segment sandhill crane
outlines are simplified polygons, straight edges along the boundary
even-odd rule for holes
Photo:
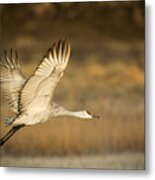
[[[69,60],[71,48],[69,42],[65,39],[53,44],[52,48],[49,49],[47,54],[42,60],[35,70],[33,74],[26,80],[20,68],[17,53],[13,53],[11,49],[9,57],[5,50],[5,56],[0,60],[1,66],[1,86],[4,91],[5,96],[9,105],[10,105],[11,110],[15,113],[15,117],[6,121],[6,123],[12,127],[4,136],[0,141],[1,146],[16,132],[23,127],[28,126],[47,121],[50,117],[65,116],[63,115],[70,116],[74,116],[80,118],[87,119],[91,119],[97,117],[92,115],[87,111],[83,110],[84,111],[77,111],[75,112],[67,110],[59,105],[52,101],[53,94],[56,86],[62,77]]]

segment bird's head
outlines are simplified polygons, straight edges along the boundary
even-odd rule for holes
[[[84,119],[88,119],[101,118],[99,116],[91,114],[90,111],[86,110],[88,111],[80,111],[78,115],[80,115],[78,116]]]

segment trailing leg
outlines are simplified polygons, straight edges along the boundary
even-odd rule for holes
[[[20,125],[16,126],[12,127],[13,128],[9,130],[8,133],[7,132],[1,140],[0,138],[0,146],[1,146],[9,139],[14,135],[12,134],[14,134],[20,129],[26,125]]]

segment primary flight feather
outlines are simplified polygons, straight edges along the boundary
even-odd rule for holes
[[[18,61],[18,57],[16,52],[14,57],[13,53],[11,49],[10,53],[10,57],[8,57],[7,53],[5,50],[5,55],[3,59],[1,57],[0,62],[0,72],[1,78],[0,80],[1,84],[1,88],[2,88],[4,92],[4,96],[5,96],[12,111],[16,113],[18,113],[18,105],[19,91],[22,86],[25,82],[26,80],[23,75],[20,68]]]

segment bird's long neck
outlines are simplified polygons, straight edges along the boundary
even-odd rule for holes
[[[66,111],[64,114],[64,115],[69,116],[75,117],[83,119],[90,119],[93,117],[89,114],[88,113],[88,112],[84,110],[82,111]]]
[[[67,110],[60,106],[54,103],[53,106],[53,116],[71,116],[84,119],[92,119],[93,118],[91,114],[87,111],[84,110],[80,111],[71,111]]]

